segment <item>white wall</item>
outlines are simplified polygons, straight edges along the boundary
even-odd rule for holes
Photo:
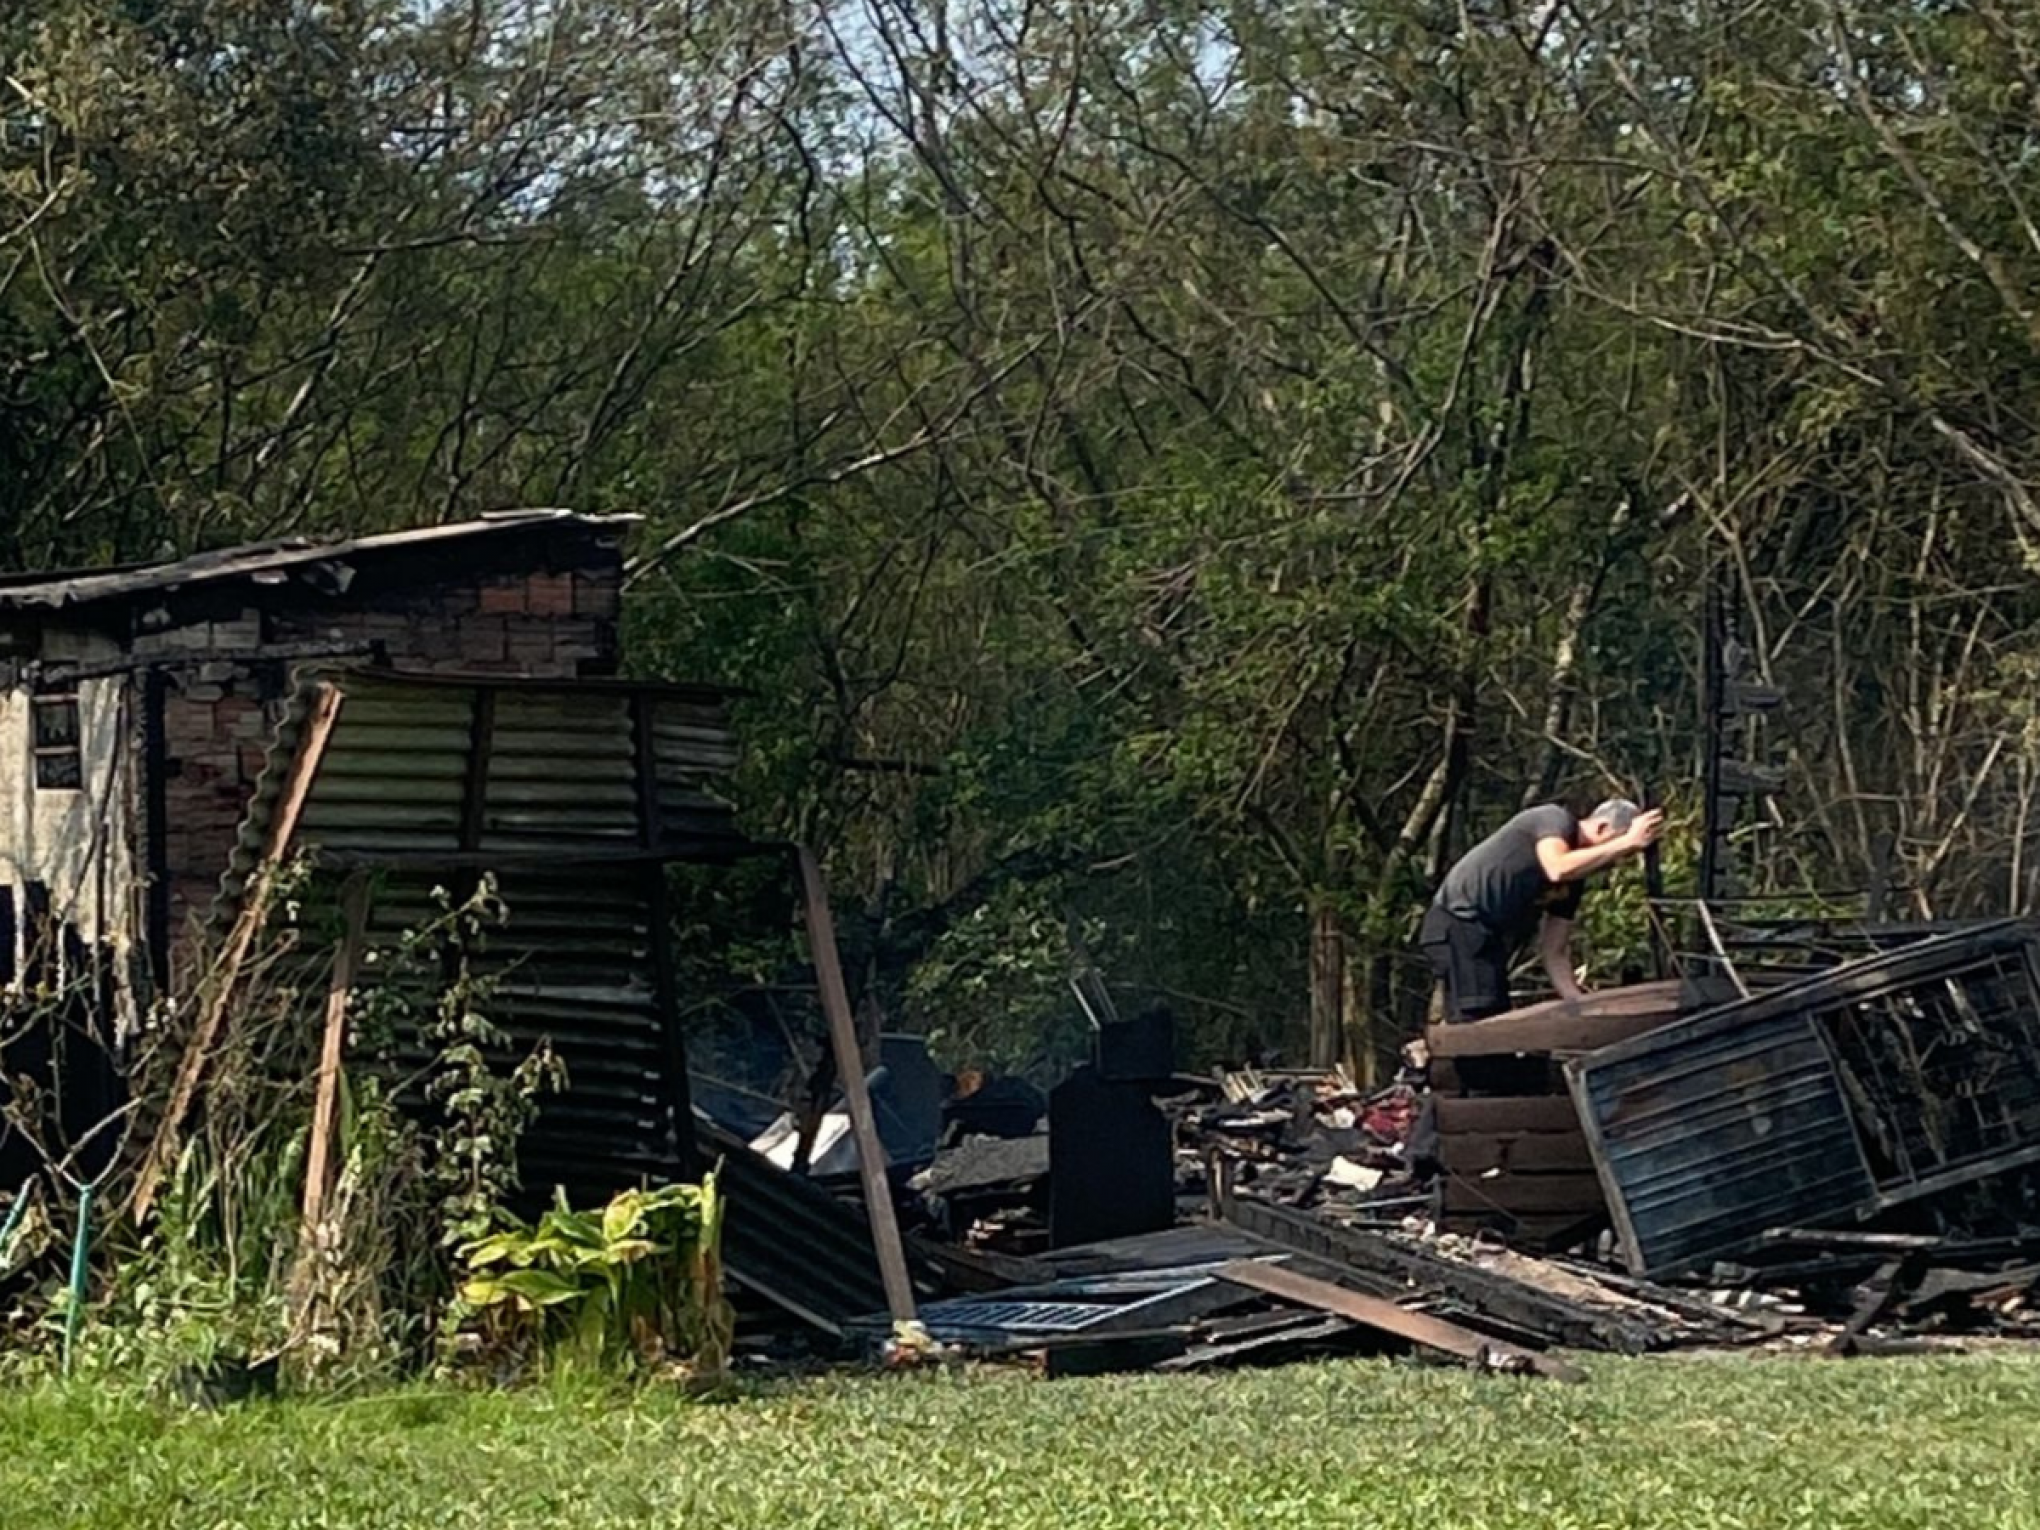
[[[0,690],[0,884],[13,888],[17,910],[25,907],[27,885],[40,881],[48,890],[53,914],[70,923],[87,943],[106,942],[126,957],[143,928],[134,846],[139,720],[127,676],[86,680],[79,684],[80,747],[85,784],[82,790],[43,790],[36,787],[33,757],[32,693],[26,686]],[[86,634],[47,634],[42,658],[50,662],[88,663],[118,657],[111,643]],[[17,947],[17,969],[26,953]]]

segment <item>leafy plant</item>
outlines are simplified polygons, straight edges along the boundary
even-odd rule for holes
[[[598,1212],[575,1210],[560,1191],[555,1205],[530,1225],[503,1214],[505,1225],[459,1250],[468,1275],[461,1283],[457,1310],[484,1351],[515,1361],[581,1371],[635,1362],[653,1369],[681,1362],[697,1376],[720,1377],[727,1365],[732,1318],[722,1291],[720,1245],[724,1203],[713,1171],[699,1183],[623,1191]]]
[[[433,1057],[419,1083],[423,1099],[439,1113],[426,1174],[439,1199],[440,1245],[451,1248],[480,1237],[493,1226],[497,1203],[520,1187],[514,1147],[536,1114],[538,1097],[566,1086],[565,1064],[542,1042],[506,1070],[499,1065],[512,1040],[488,1015],[500,979],[476,971],[475,961],[487,948],[488,931],[507,922],[508,914],[491,877],[483,876],[469,896],[457,900],[446,888],[433,889],[434,917],[405,932],[374,982],[360,998],[357,1031],[389,1048],[406,1029],[414,1031]]]
[[[350,1010],[350,1064],[341,1077],[338,1169],[318,1225],[306,1229],[302,1207],[319,1014],[326,997],[328,952],[341,924],[331,884],[295,875],[244,976],[239,1004],[212,1064],[203,1118],[171,1169],[154,1220],[136,1236],[112,1228],[103,1253],[113,1264],[90,1329],[85,1360],[102,1374],[150,1374],[262,1356],[287,1355],[292,1378],[329,1387],[376,1379],[426,1358],[457,1280],[456,1247],[497,1227],[496,1202],[517,1185],[516,1148],[540,1093],[560,1080],[558,1064],[543,1046],[506,1065],[507,1038],[487,1018],[496,983],[471,965],[506,910],[486,879],[465,899],[437,890],[428,912],[391,945],[371,949]],[[421,1070],[399,1069],[404,1037],[424,1044]],[[145,1080],[175,1063],[175,1046],[150,1054]]]

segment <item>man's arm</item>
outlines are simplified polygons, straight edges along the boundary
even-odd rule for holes
[[[1548,836],[1537,841],[1536,851],[1540,865],[1549,881],[1559,883],[1578,881],[1605,867],[1642,850],[1657,839],[1662,823],[1662,812],[1653,810],[1638,816],[1628,831],[1602,845],[1572,848],[1562,836]]]
[[[1539,955],[1551,985],[1561,999],[1577,999],[1584,996],[1576,978],[1570,951],[1571,921],[1548,913],[1540,924]]]

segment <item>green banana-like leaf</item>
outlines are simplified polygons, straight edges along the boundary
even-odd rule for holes
[[[463,1284],[460,1291],[463,1298],[477,1308],[512,1303],[524,1310],[554,1306],[575,1300],[585,1294],[582,1286],[551,1271],[536,1269],[515,1269],[498,1275],[478,1277]]]

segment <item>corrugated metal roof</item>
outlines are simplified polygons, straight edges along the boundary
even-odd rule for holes
[[[0,609],[64,608],[167,591],[224,580],[262,576],[324,561],[416,550],[439,544],[525,532],[547,525],[595,530],[633,525],[637,517],[594,517],[560,509],[535,509],[503,512],[467,521],[348,539],[288,538],[197,554],[183,560],[0,581]]]
[[[2040,944],[2031,925],[2006,921],[1922,941],[1753,999],[1715,1009],[1577,1060],[1567,1067],[1572,1089],[1632,1270],[1655,1277],[1755,1250],[1770,1229],[1848,1221],[2040,1155]]]

